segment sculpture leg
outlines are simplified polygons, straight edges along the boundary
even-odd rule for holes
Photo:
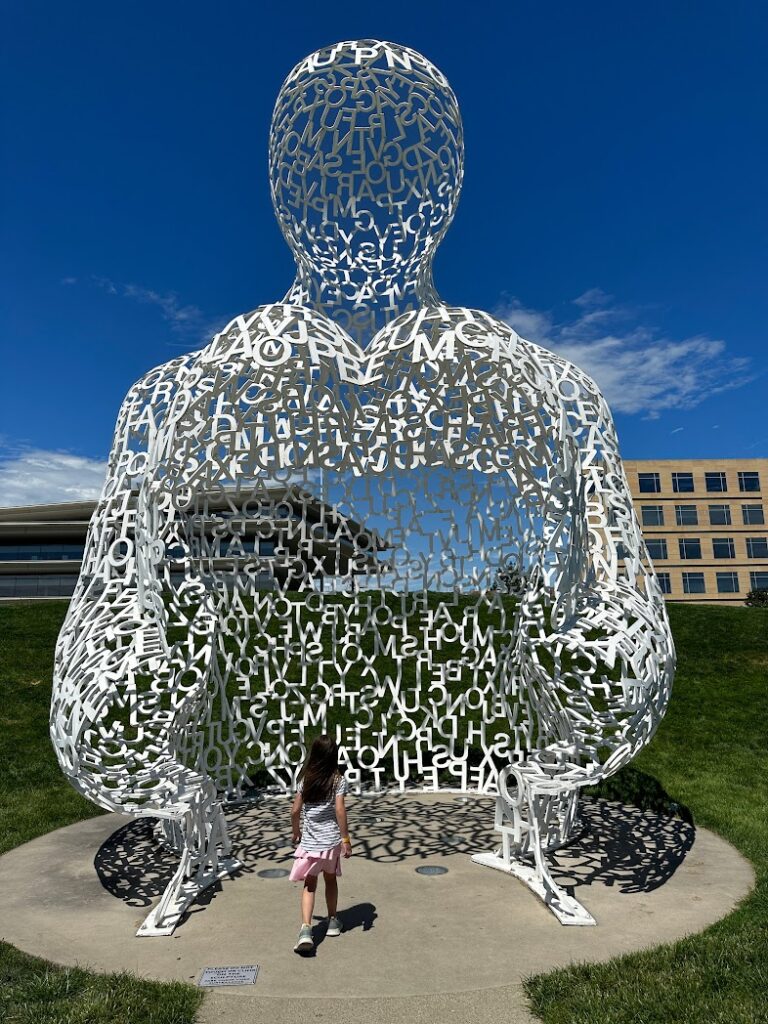
[[[167,886],[158,904],[154,907],[137,932],[137,936],[155,936],[172,934],[186,910],[205,889],[241,866],[239,861],[231,856],[231,845],[221,804],[216,798],[214,787],[209,783],[192,796],[188,808],[181,818],[168,816],[170,827],[163,830],[172,843],[180,834],[183,840],[179,866]]]
[[[596,921],[578,901],[563,891],[555,882],[545,856],[545,848],[552,849],[566,841],[568,832],[574,821],[576,793],[559,794],[537,793],[517,772],[513,771],[517,782],[516,792],[510,793],[506,785],[506,779],[500,781],[500,793],[496,800],[495,829],[501,833],[502,845],[495,853],[483,853],[472,855],[472,862],[506,872],[521,880],[536,894],[564,925],[595,925]],[[551,819],[553,812],[558,819],[557,826],[563,830],[563,836],[557,836],[558,829]]]
[[[515,872],[544,902],[563,925],[595,925],[596,921],[582,905],[558,886],[552,877],[550,868],[545,858],[543,843],[546,833],[545,827],[547,810],[547,804],[559,797],[528,792],[531,845],[534,861],[534,869],[526,868],[527,878],[522,874]]]
[[[157,840],[168,849],[173,851],[181,855],[185,849],[184,834],[180,821],[165,817],[158,820],[154,830],[154,834]]]

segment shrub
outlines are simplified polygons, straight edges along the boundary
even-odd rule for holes
[[[764,607],[768,608],[768,589],[757,588],[750,591],[747,595],[745,601],[745,605],[752,607]]]

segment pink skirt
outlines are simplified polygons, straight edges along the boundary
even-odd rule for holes
[[[304,850],[302,846],[298,845],[294,854],[294,864],[290,873],[289,880],[294,881],[300,881],[310,876],[317,876],[322,872],[330,873],[341,877],[341,862],[342,842],[326,850],[311,853]]]

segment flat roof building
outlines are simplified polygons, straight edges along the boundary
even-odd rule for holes
[[[259,584],[268,590],[278,582],[289,590],[301,588],[306,577],[322,578],[366,574],[387,567],[378,557],[390,549],[376,531],[367,532],[359,524],[296,486],[265,490],[261,499],[251,501],[248,515],[237,514],[225,493],[216,498],[203,498],[204,513],[197,512],[189,519],[188,555],[206,577],[220,577],[243,570],[247,563],[257,563]],[[0,508],[0,599],[71,597],[80,573],[89,523],[98,502],[94,500],[29,506]],[[182,579],[186,554],[181,545],[166,550],[173,581]]]
[[[749,459],[705,459],[623,460],[633,501],[648,549],[667,601],[706,603],[743,604],[747,593],[753,589],[768,589],[768,527],[765,522],[768,502],[768,458]]]
[[[712,460],[624,460],[631,495],[653,564],[668,601],[741,604],[751,589],[768,589],[768,458]],[[97,502],[82,501],[0,509],[0,598],[70,597],[78,579],[89,521]],[[302,531],[312,533],[314,576],[347,575],[352,557],[365,573],[351,539],[364,528],[302,491],[265,509],[260,523],[269,517],[271,532],[251,521],[237,540],[238,557],[272,558],[276,544],[297,552]],[[220,523],[215,530],[205,527],[195,541],[194,555],[213,571],[225,570],[236,558],[222,546]],[[368,550],[367,562],[373,572],[387,546],[374,530]],[[218,512],[216,502],[207,502],[212,521],[228,515],[224,499]],[[265,585],[281,573],[265,564]],[[169,550],[171,563],[177,552]]]
[[[96,501],[78,501],[72,502],[4,508],[0,508],[0,598],[66,597],[72,594],[79,575],[89,521],[96,506]]]

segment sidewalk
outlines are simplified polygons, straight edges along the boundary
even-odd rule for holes
[[[155,851],[150,822],[106,815],[53,832],[0,857],[0,932],[6,941],[53,961],[107,971],[127,969],[147,978],[197,980],[204,967],[258,963],[261,969],[255,987],[210,991],[201,1020],[226,1024],[290,1024],[354,1017],[367,1023],[457,1021],[473,1024],[529,1022],[520,985],[522,977],[577,960],[600,960],[697,932],[727,913],[752,888],[753,876],[749,864],[722,839],[679,821],[600,801],[583,804],[584,833],[568,852],[557,857],[559,881],[576,885],[577,896],[599,921],[595,928],[563,927],[521,883],[503,873],[471,864],[468,854],[494,848],[493,802],[490,798],[411,794],[348,799],[349,820],[356,853],[341,867],[340,912],[346,932],[328,939],[318,916],[315,955],[301,958],[291,951],[298,931],[300,885],[284,878],[259,878],[259,870],[291,866],[289,800],[279,799],[228,813],[235,850],[247,867],[205,894],[171,938],[136,938],[134,932],[164,888],[173,868],[173,858]],[[423,876],[414,870],[425,863],[448,867],[447,875]],[[315,913],[326,913],[320,882]]]

